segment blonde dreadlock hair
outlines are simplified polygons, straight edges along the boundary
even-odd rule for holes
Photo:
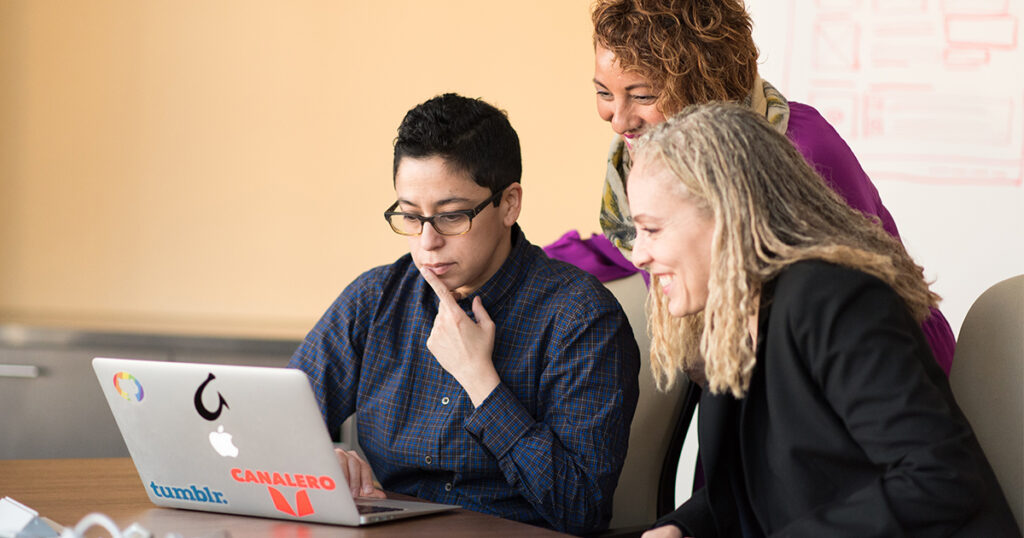
[[[940,300],[924,280],[922,268],[914,263],[902,245],[884,231],[880,224],[848,206],[805,161],[789,140],[751,110],[736,104],[715,103],[689,106],[642,137],[635,150],[635,161],[658,162],[675,176],[686,195],[712,212],[714,220],[708,300],[702,313],[673,319],[660,285],[655,279],[648,301],[652,367],[659,390],[670,389],[680,371],[704,376],[712,393],[730,392],[739,399],[746,393],[755,363],[755,351],[747,323],[757,311],[760,287],[796,261],[815,259],[842,265],[875,276],[893,288],[919,323]]]

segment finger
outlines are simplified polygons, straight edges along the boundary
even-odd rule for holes
[[[438,297],[448,294],[448,290],[437,276],[429,269],[421,266],[419,269],[420,273],[433,290]]]
[[[345,479],[346,483],[351,483],[349,475],[348,466],[348,457],[345,451],[339,448],[335,448],[335,452],[341,467],[342,473]]]
[[[437,276],[429,269],[422,267],[419,268],[421,274],[433,290],[439,299],[440,303],[446,307],[451,308],[459,308],[455,300],[451,293]]]
[[[358,461],[360,465],[361,479],[362,486],[359,491],[361,497],[370,497],[386,499],[386,494],[381,490],[376,488],[372,474],[372,469],[368,462],[359,455],[357,451],[352,450],[346,452],[350,459]]]
[[[362,478],[361,496],[370,496],[374,491],[372,472],[370,465],[360,459]]]
[[[356,497],[360,495],[360,491],[363,485],[361,480],[362,474],[360,462],[357,458],[349,457],[348,460],[348,472],[350,479],[349,486],[353,496]]]
[[[493,324],[493,323],[482,303],[481,297],[478,296],[473,299],[472,307],[477,323]]]

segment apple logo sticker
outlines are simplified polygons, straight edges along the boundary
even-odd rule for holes
[[[232,435],[224,431],[223,424],[216,431],[209,434],[209,440],[211,445],[218,454],[224,457],[228,457],[237,458],[239,451],[232,441]]]

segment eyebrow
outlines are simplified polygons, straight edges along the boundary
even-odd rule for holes
[[[642,213],[640,214],[634,214],[631,219],[636,223],[642,224],[647,223],[653,223],[657,224],[662,220]]]
[[[648,83],[635,83],[624,88],[628,91],[640,88],[645,88],[650,89],[654,87]],[[594,78],[593,82],[598,85],[605,89],[608,89],[606,85]]]
[[[452,204],[457,203],[467,203],[472,201],[468,199],[461,197],[452,197],[440,200],[432,205],[439,206],[443,206]],[[398,200],[399,204],[410,206],[414,208],[419,208],[418,205],[408,200],[399,198]]]

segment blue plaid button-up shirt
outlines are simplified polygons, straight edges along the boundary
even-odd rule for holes
[[[304,370],[310,378],[329,428],[335,430],[351,413],[357,413],[359,441],[383,488],[436,502],[458,504],[472,510],[575,533],[602,529],[610,520],[612,497],[626,453],[630,426],[638,395],[639,352],[630,325],[615,298],[595,278],[568,264],[549,259],[514,226],[512,252],[494,276],[477,291],[458,302],[468,314],[477,294],[496,325],[493,361],[502,382],[477,409],[455,379],[444,371],[425,346],[439,305],[437,297],[419,273],[409,255],[364,273],[345,289],[294,354],[289,366]]]

